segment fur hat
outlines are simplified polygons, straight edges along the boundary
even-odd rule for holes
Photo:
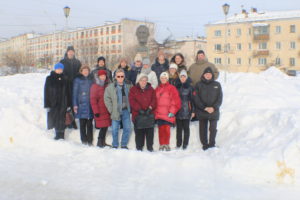
[[[178,70],[178,68],[177,64],[173,63],[171,63],[169,67],[169,69],[173,68],[177,70]]]
[[[167,72],[163,72],[160,74],[160,78],[165,77],[169,80],[169,76]]]
[[[145,77],[146,77],[148,81],[148,76],[146,74],[142,73],[138,74],[138,75],[136,79],[136,85],[140,80],[141,79]]]

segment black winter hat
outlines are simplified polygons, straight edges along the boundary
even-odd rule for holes
[[[97,59],[97,63],[99,63],[100,60],[104,61],[104,64],[106,60],[105,59],[103,56],[101,56]]]
[[[200,50],[197,52],[197,56],[199,54],[204,54],[205,56],[205,52],[202,50]]]
[[[75,52],[75,50],[73,46],[68,46],[67,48],[67,52],[71,50]]]
[[[213,74],[213,71],[211,67],[208,67],[204,70],[203,75],[207,73],[209,73]]]

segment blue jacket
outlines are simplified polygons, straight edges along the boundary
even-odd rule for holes
[[[84,77],[83,75],[78,75],[75,79],[73,85],[73,106],[77,106],[78,108],[78,110],[76,114],[75,115],[76,118],[83,119],[91,119],[93,118],[93,114],[90,102],[90,89],[93,83],[92,79]]]

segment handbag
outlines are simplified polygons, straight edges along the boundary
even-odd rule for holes
[[[153,113],[149,113],[151,112],[149,108],[147,111],[140,111],[138,115],[136,116],[135,121],[135,128],[138,129],[153,128],[155,124],[155,118]]]
[[[68,109],[66,113],[65,125],[68,126],[72,124],[72,123],[75,119],[73,113],[71,109]]]

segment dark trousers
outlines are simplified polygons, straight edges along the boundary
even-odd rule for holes
[[[102,129],[101,127],[99,132],[97,146],[100,147],[104,147],[106,146],[106,142],[105,141],[106,135],[108,128],[109,127],[103,127]]]
[[[147,150],[149,151],[153,151],[153,147],[154,133],[154,128],[136,129],[135,127],[135,136],[136,146],[137,150],[138,150],[142,151],[145,143],[145,138],[146,140]]]
[[[93,139],[93,119],[80,119],[80,132],[81,140],[83,144],[87,144],[92,145]]]
[[[200,120],[199,121],[199,126],[200,140],[204,148],[213,147],[215,146],[215,140],[217,132],[217,120],[212,120],[202,119]],[[208,122],[209,124],[209,141],[208,138]]]
[[[182,143],[182,135],[183,137],[183,148],[186,148],[188,146],[190,134],[190,127],[189,129],[190,120],[188,119],[176,119],[176,127],[177,125],[176,131],[177,147],[181,147]],[[184,137],[182,133],[182,132],[184,132]]]
[[[64,136],[65,130],[61,130],[55,129],[55,139],[54,137],[55,140],[64,139]]]

